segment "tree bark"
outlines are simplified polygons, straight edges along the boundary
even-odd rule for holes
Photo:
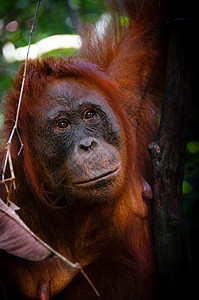
[[[151,154],[153,177],[154,201],[154,237],[157,261],[159,285],[159,295],[158,299],[174,299],[175,295],[179,300],[181,295],[190,294],[189,271],[184,229],[183,204],[183,199],[182,188],[184,173],[185,162],[186,144],[193,85],[192,52],[193,43],[192,42],[192,21],[183,18],[170,20],[170,25],[167,70],[165,90],[162,113],[159,131],[156,141],[148,146]]]

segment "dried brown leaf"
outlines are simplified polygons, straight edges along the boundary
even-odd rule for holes
[[[52,253],[37,240],[35,235],[25,224],[15,212],[15,211],[10,208],[0,199],[0,248],[13,255],[23,258],[27,260],[36,261],[43,260]]]

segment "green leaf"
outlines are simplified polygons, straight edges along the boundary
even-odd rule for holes
[[[193,189],[192,185],[190,185],[185,179],[183,182],[183,194],[187,194],[191,192]]]

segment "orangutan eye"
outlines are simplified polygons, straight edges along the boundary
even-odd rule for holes
[[[87,120],[91,119],[95,117],[95,112],[92,110],[86,110],[84,113],[83,119],[86,120]]]
[[[66,131],[64,130],[68,129],[69,125],[69,123],[66,119],[62,119],[58,121],[56,125],[56,129],[59,131]]]

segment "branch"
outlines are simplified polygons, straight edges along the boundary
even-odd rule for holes
[[[1,183],[4,183],[6,190],[9,196],[11,194],[12,188],[16,189],[15,178],[14,168],[13,167],[11,155],[11,145],[13,137],[15,133],[16,132],[19,139],[20,143],[21,146],[19,150],[18,155],[22,152],[23,144],[17,128],[20,109],[22,100],[23,92],[25,81],[27,69],[29,53],[32,36],[33,31],[35,26],[35,23],[41,0],[38,0],[36,10],[31,29],[30,34],[28,46],[26,61],[25,61],[23,77],[22,82],[20,93],[17,110],[16,114],[15,123],[12,130],[6,146],[6,152],[3,164],[2,179]],[[5,177],[7,166],[9,163],[10,174],[11,174],[10,178],[5,178]],[[7,202],[9,203],[10,202],[9,197],[8,196]],[[8,182],[12,183],[8,187]]]

